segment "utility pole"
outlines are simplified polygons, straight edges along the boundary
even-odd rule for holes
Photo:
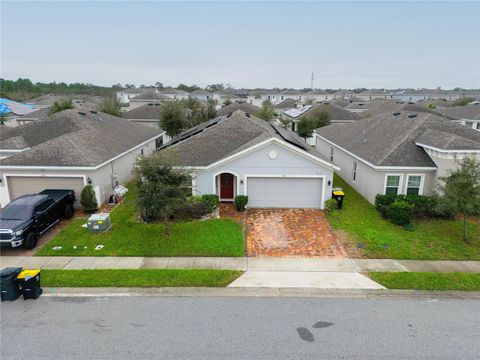
[[[312,70],[311,79],[311,88],[313,91],[314,77],[314,73]]]

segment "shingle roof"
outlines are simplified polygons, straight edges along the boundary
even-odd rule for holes
[[[313,107],[304,113],[303,112],[302,116],[309,117],[313,115],[317,114],[323,111],[327,111],[331,116],[331,121],[340,120],[357,120],[361,117],[357,114],[349,111],[337,105],[330,103],[319,103],[312,106]]]
[[[237,110],[241,110],[248,113],[253,114],[257,112],[260,108],[254,105],[244,102],[234,102],[232,103],[221,108],[221,109],[217,110],[217,114],[218,116],[227,115],[230,113],[234,112]]]
[[[152,102],[138,107],[124,113],[123,117],[127,119],[154,119],[159,120],[161,112],[164,107],[164,104],[156,102],[154,103]]]
[[[283,141],[285,137],[289,137],[291,141],[299,145],[304,146],[305,151],[319,158],[323,157],[312,147],[290,130],[276,128],[269,123],[252,115],[247,116],[245,112],[238,110],[230,116],[220,116],[187,131],[165,145],[162,149],[167,149],[175,151],[184,166],[207,166],[227,157],[271,138],[276,138]],[[193,134],[189,138],[187,134]],[[183,140],[178,140],[185,137],[187,137]]]
[[[472,105],[457,106],[446,109],[441,110],[437,110],[440,114],[447,115],[459,119],[480,120],[480,104],[470,104]]]
[[[433,144],[438,148],[462,150],[473,148],[472,142],[480,145],[480,132],[454,123],[437,115],[429,113],[417,113],[405,112],[395,116],[391,113],[379,115],[375,117],[363,119],[351,124],[336,124],[315,130],[316,133],[365,160],[377,166],[404,166],[431,167],[436,165],[421,147],[416,145],[416,141],[421,140]],[[460,138],[468,139],[463,143]]]
[[[25,144],[32,148],[2,160],[2,165],[31,166],[96,166],[148,140],[159,136],[163,131],[130,122],[130,121],[103,113],[89,112],[80,114],[78,110],[67,110],[54,114],[47,120],[39,122],[32,122],[18,127],[6,129],[0,133],[0,148],[7,149],[11,142],[12,138],[22,138]]]
[[[286,99],[275,105],[274,104],[274,108],[282,109],[286,109],[295,108],[296,106],[296,100],[291,98],[288,98]]]

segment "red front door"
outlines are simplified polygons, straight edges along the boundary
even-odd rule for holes
[[[233,199],[234,197],[234,175],[227,173],[222,173],[220,176],[220,198],[223,199]]]

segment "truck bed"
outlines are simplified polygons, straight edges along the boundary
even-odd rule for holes
[[[46,189],[39,193],[40,194],[48,195],[50,197],[56,202],[58,202],[66,197],[74,197],[74,192],[73,190],[63,189]]]

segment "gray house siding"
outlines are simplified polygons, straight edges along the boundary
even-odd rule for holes
[[[376,195],[385,193],[385,182],[387,174],[398,175],[402,176],[399,188],[399,194],[406,194],[407,175],[419,175],[423,176],[423,194],[427,195],[431,194],[435,175],[435,171],[391,170],[377,170],[357,159],[341,149],[316,136],[316,149],[325,157],[330,158],[330,152],[333,147],[333,164],[337,165],[340,169],[337,174],[372,204],[374,204]],[[355,181],[353,179],[353,171],[354,161],[357,165]]]
[[[297,177],[306,176],[314,177],[325,176],[325,194],[324,201],[330,198],[333,179],[333,169],[318,163],[313,160],[303,156],[281,145],[273,143],[268,144],[242,156],[208,170],[196,170],[194,176],[193,193],[198,195],[216,193],[215,176],[223,172],[230,172],[237,176],[236,189],[236,195],[244,195],[246,183],[248,182],[248,176],[255,175]],[[276,151],[277,157],[273,159],[268,155]],[[291,196],[295,196],[295,189],[292,189]]]

